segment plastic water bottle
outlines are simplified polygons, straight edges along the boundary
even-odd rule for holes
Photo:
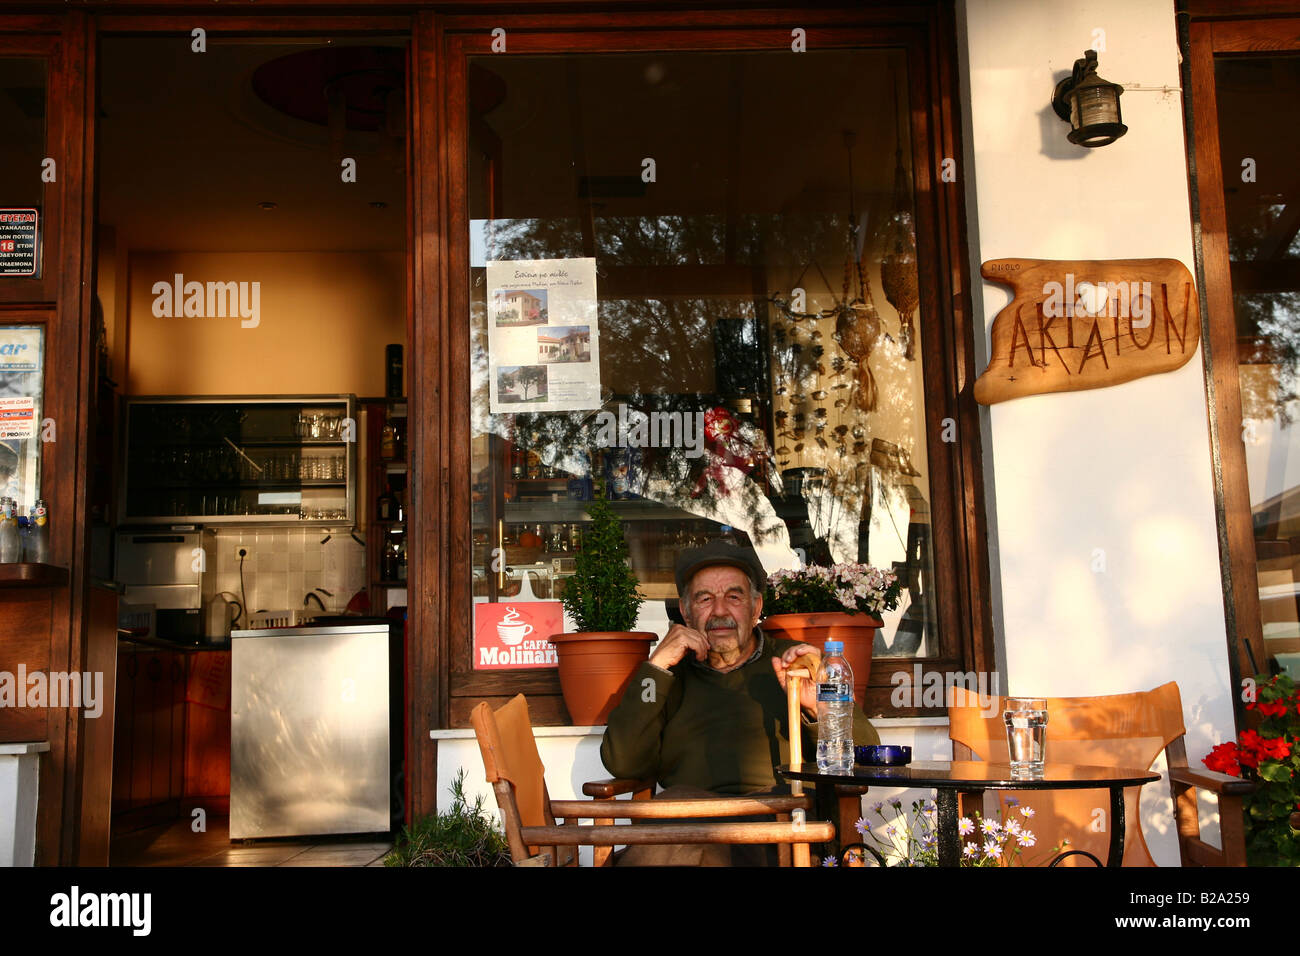
[[[0,563],[13,563],[22,561],[22,542],[16,516],[16,504],[13,499],[6,497],[0,499]]]
[[[819,772],[851,774],[854,764],[853,715],[853,676],[851,668],[843,656],[843,644],[839,641],[827,641],[824,646],[824,656],[817,676],[818,726],[816,760]]]
[[[27,561],[39,563],[49,563],[49,548],[48,509],[43,499],[38,499],[32,509],[30,520],[30,526],[29,535],[25,552]]]

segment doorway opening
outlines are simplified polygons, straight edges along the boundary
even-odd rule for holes
[[[190,37],[105,35],[101,41],[97,128],[96,303],[101,332],[92,489],[93,573],[120,586],[113,775],[112,863],[247,862],[275,865],[318,853],[330,866],[381,859],[389,832],[406,817],[404,696],[406,487],[404,358],[407,342],[407,37],[208,35],[198,51]],[[299,841],[231,847],[243,839]]]

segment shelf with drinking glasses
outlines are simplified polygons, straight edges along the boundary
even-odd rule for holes
[[[127,400],[125,474],[118,518],[123,523],[285,524],[354,525],[356,456],[355,402],[351,395],[279,397],[133,398]]]

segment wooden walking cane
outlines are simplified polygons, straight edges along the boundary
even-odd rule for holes
[[[787,693],[790,764],[792,769],[802,763],[802,728],[800,698],[800,681],[810,678],[808,670],[798,669],[787,672]],[[793,865],[797,867],[811,867],[810,847],[807,843],[793,844]],[[791,783],[791,795],[798,796],[803,795],[803,783],[794,779]],[[800,824],[804,821],[806,810],[794,810],[795,818]]]

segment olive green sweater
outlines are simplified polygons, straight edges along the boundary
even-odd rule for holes
[[[773,767],[789,762],[787,703],[770,661],[795,643],[767,637],[759,631],[760,645],[754,658],[733,671],[721,673],[690,657],[667,671],[644,661],[634,674],[621,701],[611,713],[600,750],[606,770],[619,778],[653,778],[664,787],[685,785],[725,794],[743,794],[772,789],[780,783]],[[854,738],[856,745],[878,743],[880,739],[859,706],[854,707]],[[816,722],[803,715],[803,758],[810,763],[815,759]]]

